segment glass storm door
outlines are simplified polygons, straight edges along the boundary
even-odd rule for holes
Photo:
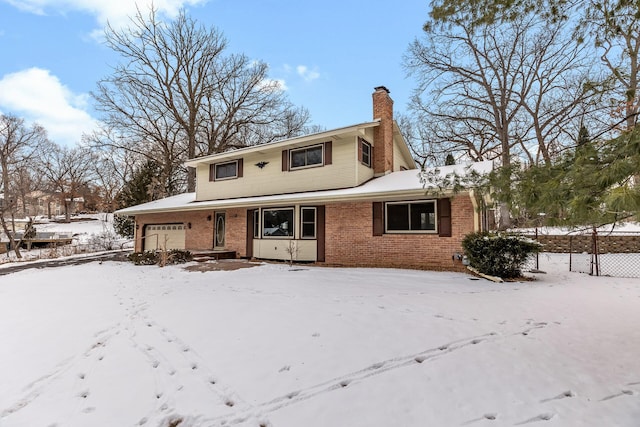
[[[225,212],[216,212],[215,215],[214,241],[214,249],[220,249],[224,248],[225,244],[225,227],[226,229]]]

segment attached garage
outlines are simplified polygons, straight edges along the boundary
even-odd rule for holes
[[[179,224],[149,224],[145,226],[144,233],[144,250],[155,250],[163,248],[170,249],[185,249],[185,225],[181,223]]]

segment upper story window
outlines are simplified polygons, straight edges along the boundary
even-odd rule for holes
[[[385,217],[386,221],[386,232],[396,233],[409,232],[435,232],[436,228],[436,205],[435,201],[421,201],[419,202],[400,202],[386,203],[386,213]]]
[[[359,159],[362,164],[370,168],[372,165],[372,145],[368,142],[361,138],[359,140],[358,154],[359,152]]]
[[[328,141],[323,143],[301,148],[290,149],[282,151],[282,171],[288,171],[300,169],[330,165],[332,162],[332,142]]]
[[[217,181],[230,179],[234,179],[242,176],[242,159],[226,162],[222,163],[210,164],[210,172],[209,181]]]
[[[318,145],[299,149],[292,149],[290,152],[290,161],[291,169],[301,168],[313,166],[318,166],[323,164],[323,145]]]

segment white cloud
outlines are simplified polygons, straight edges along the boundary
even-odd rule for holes
[[[307,66],[303,65],[298,65],[296,68],[298,75],[302,77],[305,81],[310,82],[319,78],[320,77],[320,73],[315,69],[314,70],[310,70]]]
[[[37,122],[47,130],[50,139],[60,144],[70,145],[80,142],[83,133],[89,133],[97,127],[98,123],[86,110],[88,106],[88,94],[75,94],[62,84],[56,76],[51,75],[49,71],[39,68],[32,68],[3,76],[0,80],[0,111],[14,114],[32,122]]]
[[[134,15],[136,11],[136,4],[142,12],[148,11],[152,3],[161,14],[171,17],[174,17],[182,7],[193,6],[204,3],[208,0],[139,0],[135,1],[129,0],[6,0],[15,7],[28,12],[38,14],[64,13],[72,11],[79,11],[95,16],[97,23],[102,27],[108,22],[117,27],[127,23],[128,17]]]

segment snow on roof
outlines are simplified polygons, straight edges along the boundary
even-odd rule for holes
[[[325,190],[286,194],[201,201],[195,201],[195,193],[187,193],[115,211],[117,214],[126,215],[175,211],[254,206],[265,204],[306,203],[317,201],[341,201],[413,196],[421,196],[426,190],[420,180],[421,171],[417,169],[394,172],[371,180],[357,187],[333,190]],[[472,170],[482,175],[490,172],[493,166],[491,160],[464,165],[454,165],[435,168],[430,170],[432,174],[443,177],[453,173],[462,176],[469,174]]]

